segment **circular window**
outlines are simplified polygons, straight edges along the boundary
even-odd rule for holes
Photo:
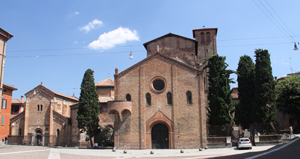
[[[164,81],[160,79],[158,79],[154,81],[153,84],[153,88],[158,91],[160,91],[164,89],[165,85]]]
[[[152,79],[150,85],[150,89],[155,93],[161,93],[165,91],[167,85],[166,84],[166,80],[164,78],[160,77],[156,77]]]

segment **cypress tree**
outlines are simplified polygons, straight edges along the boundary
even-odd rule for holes
[[[82,132],[86,132],[89,136],[91,147],[93,147],[92,138],[93,137],[99,132],[99,120],[98,116],[99,112],[99,101],[94,80],[94,76],[93,75],[94,71],[90,69],[89,69],[85,72],[81,85],[81,90],[77,115],[78,127]]]
[[[250,128],[250,124],[251,124],[255,121],[253,117],[253,113],[255,112],[254,107],[255,92],[254,88],[255,80],[255,71],[254,73],[255,66],[252,60],[249,56],[245,55],[241,56],[239,62],[237,71],[238,75],[237,81],[238,81],[239,102],[235,109],[235,120],[236,124],[241,124],[241,125],[244,129],[246,128]]]
[[[207,61],[207,64],[203,69],[209,68],[208,74],[209,80],[209,89],[208,96],[209,104],[207,108],[206,108],[208,112],[208,124],[211,126],[216,126],[233,125],[233,111],[234,113],[232,98],[231,94],[233,90],[230,89],[230,83],[234,83],[233,79],[229,79],[230,74],[235,72],[231,70],[227,70],[225,69],[229,66],[225,62],[226,58],[218,55],[213,55],[206,59],[205,64]]]
[[[256,49],[255,52],[256,61],[255,68],[255,103],[254,107],[255,111],[254,118],[256,123],[268,123],[273,122],[276,120],[275,113],[275,105],[274,107],[275,94],[274,90],[275,88],[275,84],[272,73],[272,69],[270,59],[270,55],[267,50],[260,49]]]

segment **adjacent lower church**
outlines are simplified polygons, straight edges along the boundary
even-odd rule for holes
[[[144,46],[147,51],[147,57],[141,61],[121,72],[116,67],[113,81],[109,78],[96,83],[96,87],[100,102],[99,123],[101,127],[111,127],[111,140],[116,148],[129,149],[186,149],[199,148],[207,146],[206,113],[208,84],[207,73],[203,68],[204,59],[212,55],[217,55],[216,42],[217,28],[203,28],[193,30],[193,39],[184,37],[170,33],[145,43]],[[42,142],[54,145],[57,144],[59,135],[67,137],[66,142],[70,145],[75,145],[85,142],[85,136],[78,130],[76,121],[78,106],[78,98],[66,96],[48,90],[41,85],[26,94],[27,101],[25,111],[12,119],[11,135],[23,127],[23,137],[34,134],[36,136],[40,135],[42,137],[33,137],[35,142]],[[43,116],[38,119],[41,111],[45,111]],[[52,135],[57,138],[51,138]]]

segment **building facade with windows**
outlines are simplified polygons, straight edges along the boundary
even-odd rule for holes
[[[115,147],[125,149],[182,149],[199,148],[207,146],[206,112],[208,84],[206,70],[203,70],[203,63],[205,58],[217,54],[216,44],[217,28],[204,28],[193,30],[193,39],[170,33],[143,44],[148,53],[146,58],[121,72],[116,67],[113,81],[109,78],[95,84],[100,102],[99,123],[101,127],[111,127],[111,136],[110,140]],[[65,142],[69,145],[87,145],[85,133],[81,133],[77,126],[78,98],[67,96],[52,91],[41,84],[25,94],[26,98],[25,111],[17,115],[11,119],[11,135],[16,137],[19,133],[22,139],[38,145],[41,140],[45,146],[60,145],[59,141],[68,140]],[[59,136],[66,136],[59,140]]]
[[[2,101],[2,95],[3,96],[2,94],[3,84],[4,86],[3,81],[4,69],[5,63],[6,51],[6,47],[7,41],[11,39],[13,36],[13,35],[1,28],[0,29],[0,101]],[[1,108],[0,110],[0,119],[1,117]],[[0,104],[1,106],[0,107],[2,107],[2,102]]]
[[[11,108],[12,98],[12,94],[14,90],[16,90],[18,89],[14,87],[6,84],[3,84],[2,95],[3,96],[1,104],[1,115],[2,113],[0,120],[1,125],[0,126],[0,140],[1,140],[9,135],[9,130],[11,114]]]
[[[75,104],[78,102],[78,98],[74,96],[68,96],[51,90],[45,87],[42,83],[36,87],[25,94],[26,98],[25,110],[11,118],[10,123],[10,131],[9,144],[25,144],[45,146],[51,146],[58,145],[62,146],[70,144],[71,136],[71,118],[70,120],[71,111],[70,106]]]
[[[118,148],[131,149],[162,149],[167,148],[171,149],[192,148],[198,148],[207,146],[206,114],[207,98],[206,94],[208,86],[206,71],[202,70],[204,59],[209,56],[217,54],[216,45],[216,40],[217,28],[193,29],[193,35],[195,39],[191,39],[170,33],[143,44],[147,51],[147,57],[143,60],[121,72],[116,67],[114,78],[114,101],[108,101],[106,111],[114,122],[114,146]]]

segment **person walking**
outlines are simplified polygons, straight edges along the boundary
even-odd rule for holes
[[[8,139],[6,135],[5,140],[5,144],[7,144],[7,139]]]
[[[293,135],[293,130],[292,126],[289,127],[290,133],[290,135]]]

